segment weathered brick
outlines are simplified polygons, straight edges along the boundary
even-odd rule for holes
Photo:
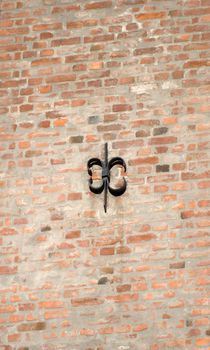
[[[167,16],[167,13],[163,11],[159,12],[153,12],[145,13],[141,13],[135,16],[138,21],[151,20],[161,19]]]
[[[45,302],[40,302],[39,305],[40,308],[52,309],[57,308],[61,308],[63,305],[63,303],[59,301],[43,301]]]
[[[74,37],[76,38],[71,38],[65,39],[67,38],[61,39],[52,40],[51,45],[53,47],[63,46],[66,45],[66,46],[71,45],[79,44],[81,40],[81,38],[79,37]]]
[[[142,241],[149,241],[156,238],[156,235],[154,234],[146,234],[144,235],[137,235],[129,236],[128,239],[128,243],[134,243]]]
[[[97,298],[89,298],[85,297],[87,298],[72,299],[71,302],[73,306],[83,306],[81,307],[85,306],[94,305],[98,305],[104,302],[102,301],[104,300],[101,300]]]
[[[5,236],[10,235],[14,235],[18,233],[16,230],[17,229],[9,228],[6,227],[1,229],[0,230],[1,235],[7,235]]]
[[[134,55],[148,55],[152,54],[152,55],[157,53],[161,53],[163,50],[163,48],[161,47],[149,47],[147,48],[141,48],[137,49],[134,51]]]
[[[108,0],[107,1],[103,1],[97,2],[99,1],[92,2],[85,4],[85,9],[88,10],[94,10],[92,9],[96,10],[99,9],[108,8],[112,7],[112,1]]]
[[[101,42],[105,42],[114,40],[114,35],[112,34],[103,34],[105,35],[89,36],[85,36],[84,38],[84,42],[86,43]]]
[[[148,329],[148,325],[146,324],[140,324],[136,326],[133,328],[134,333],[135,332],[140,332],[144,331]]]
[[[74,201],[79,200],[83,199],[82,198],[82,193],[78,193],[80,192],[76,193],[72,192],[68,194],[68,200]]]
[[[48,78],[47,78],[46,82],[49,83],[60,83],[64,82],[73,81],[76,79],[76,75],[74,74],[65,74],[67,75],[62,75],[52,76]]]
[[[207,66],[210,65],[210,61],[206,60],[200,60],[196,61],[189,61],[184,64],[184,68],[198,68],[203,66]]]
[[[29,322],[28,323],[24,323],[20,324],[17,328],[19,332],[23,332],[38,331],[44,330],[46,327],[46,323],[44,322],[37,322],[33,323]]]
[[[111,296],[107,297],[107,300],[109,300],[113,301],[117,303],[120,303],[132,301],[137,301],[138,299],[138,294],[134,293],[136,294],[122,294],[114,296]]]
[[[170,266],[171,269],[180,269],[185,268],[185,262],[174,262],[176,263],[171,263]]]
[[[161,127],[159,128],[155,128],[153,132],[154,137],[155,136],[165,134],[167,133],[168,129],[167,127]]]
[[[100,249],[100,255],[114,255],[115,249],[111,247],[109,248],[104,248]]]
[[[88,20],[84,20],[72,21],[67,23],[67,29],[77,29],[77,28],[79,29],[83,27],[87,27],[91,26],[89,27],[96,26],[98,22],[98,20],[96,19],[86,19]]]
[[[44,24],[44,23],[42,24],[37,24],[32,27],[32,30],[35,31],[42,31],[53,30],[62,29],[62,23],[48,23]]]
[[[25,152],[25,156],[28,158],[29,157],[36,157],[41,156],[42,152],[43,151],[37,150],[29,150]]]

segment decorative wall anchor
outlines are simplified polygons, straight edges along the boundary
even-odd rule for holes
[[[87,162],[88,174],[90,175],[89,184],[90,191],[96,194],[100,194],[104,191],[104,209],[106,213],[107,211],[107,196],[108,190],[114,196],[121,196],[126,190],[127,184],[125,179],[123,176],[123,184],[121,187],[117,188],[112,188],[110,185],[110,171],[115,165],[119,165],[123,167],[125,172],[126,170],[126,165],[125,161],[121,158],[119,157],[115,157],[108,161],[108,145],[109,144],[105,143],[105,160],[103,161],[97,158],[92,158]],[[93,184],[93,171],[91,168],[95,165],[100,166],[102,169],[102,184],[98,187],[94,187]]]

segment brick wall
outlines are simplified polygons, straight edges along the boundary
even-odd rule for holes
[[[1,0],[0,41],[0,244],[1,257],[0,270],[0,350],[144,350],[184,349],[191,350],[209,349],[208,292],[209,238],[209,189],[210,81],[208,76],[210,44],[210,4],[209,0],[10,0]],[[122,156],[128,165],[127,173],[128,189],[122,197],[109,196],[108,213],[103,212],[103,195],[97,196],[89,192],[86,164],[90,157],[103,157],[104,142],[109,142],[110,156]]]

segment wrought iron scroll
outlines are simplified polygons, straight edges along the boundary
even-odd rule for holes
[[[124,170],[125,173],[126,171],[126,165],[125,161],[121,158],[119,157],[115,157],[108,161],[108,145],[109,144],[105,143],[105,157],[104,161],[102,161],[98,158],[92,158],[87,162],[88,173],[90,176],[89,183],[89,187],[90,191],[96,194],[101,194],[104,190],[104,209],[106,213],[107,211],[107,199],[108,191],[114,196],[120,196],[125,192],[127,187],[127,183],[124,177],[122,179],[123,183],[121,187],[117,188],[112,188],[110,185],[110,170],[116,165],[120,165]],[[102,182],[100,186],[96,187],[93,186],[93,168],[95,165],[101,167],[102,169],[102,173],[101,177]]]

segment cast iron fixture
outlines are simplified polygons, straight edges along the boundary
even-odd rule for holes
[[[126,170],[126,165],[125,161],[121,158],[119,157],[115,157],[108,161],[108,145],[109,144],[105,143],[105,159],[106,160],[102,161],[98,158],[92,158],[87,162],[88,174],[90,175],[89,184],[89,188],[93,193],[98,194],[102,193],[104,189],[104,209],[106,213],[107,211],[107,196],[108,190],[114,196],[121,196],[126,190],[127,184],[125,179],[123,176],[123,184],[121,187],[117,188],[112,188],[110,185],[110,171],[115,165],[119,165],[123,167],[125,172]],[[92,167],[96,165],[102,168],[102,184],[98,187],[94,187],[93,184],[93,171]]]

